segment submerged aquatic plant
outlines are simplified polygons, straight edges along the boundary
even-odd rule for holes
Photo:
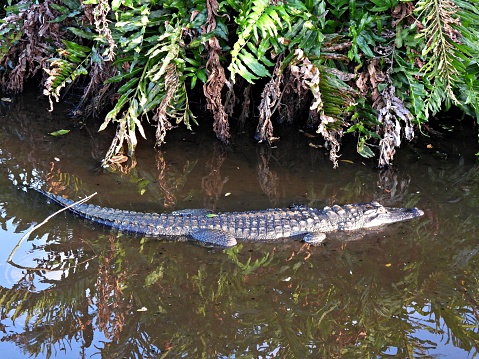
[[[378,149],[380,166],[389,166],[403,138],[411,141],[417,128],[445,106],[457,105],[467,114],[479,118],[479,42],[479,4],[477,0],[452,0],[407,2],[384,0],[346,2],[337,0],[309,1],[300,0],[268,1],[209,0],[167,1],[44,0],[39,2],[10,0],[0,23],[0,83],[3,89],[14,92],[21,91],[26,80],[41,73],[44,92],[52,102],[73,85],[84,90],[71,113],[77,117],[94,117],[102,119],[101,130],[112,124],[117,126],[116,134],[103,162],[106,167],[117,154],[132,155],[138,142],[137,134],[146,138],[145,122],[156,125],[156,145],[164,143],[167,131],[182,123],[189,129],[198,121],[192,111],[191,95],[202,94],[213,119],[213,129],[220,140],[228,144],[231,138],[230,121],[239,110],[242,126],[250,115],[251,86],[258,87],[261,93],[255,139],[269,143],[274,141],[273,119],[295,121],[312,128],[327,141],[332,162],[337,166],[341,140],[345,132],[357,134],[357,151],[364,157],[374,157],[374,148]],[[246,108],[238,108],[240,93]]]

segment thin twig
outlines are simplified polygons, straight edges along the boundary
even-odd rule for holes
[[[21,269],[32,270],[48,270],[44,268],[40,268],[26,267],[14,263],[12,259],[15,253],[24,241],[26,239],[31,235],[31,233],[49,221],[53,217],[60,213],[73,207],[79,204],[81,204],[89,200],[98,193],[96,192],[80,200],[57,211],[46,218],[45,220],[31,228],[28,232],[24,234],[12,251],[7,259],[7,263],[8,263],[16,267]]]

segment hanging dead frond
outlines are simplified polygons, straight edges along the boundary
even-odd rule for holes
[[[56,17],[55,11],[51,7],[52,3],[56,5],[57,1],[51,0],[47,0],[38,4],[34,3],[24,7],[19,5],[30,3],[27,1],[22,1],[17,5],[19,9],[18,13],[14,13],[2,19],[0,26],[0,32],[3,36],[0,40],[1,49],[0,68],[11,69],[10,71],[4,72],[1,81],[1,85],[4,90],[16,93],[22,91],[24,83],[30,78],[36,75],[39,70],[47,67],[46,63],[52,56],[52,48],[61,46],[62,32],[58,23],[52,22]]]
[[[168,119],[163,107],[159,106],[155,111],[155,114],[153,118],[154,121],[157,122],[157,128],[155,134],[156,142],[156,146],[159,146],[165,142],[166,132],[174,127]]]
[[[157,122],[156,137],[156,146],[159,146],[165,142],[166,132],[174,127],[168,119],[168,111],[178,87],[180,84],[178,79],[178,75],[176,71],[176,67],[172,62],[167,67],[164,78],[165,82],[165,94],[161,101],[159,105],[156,109],[153,117],[153,121]]]
[[[229,127],[228,116],[223,105],[221,98],[221,93],[224,86],[227,82],[225,75],[224,69],[220,62],[221,48],[217,38],[213,35],[206,43],[206,48],[208,52],[208,60],[206,66],[208,74],[208,79],[203,88],[207,103],[207,107],[213,114],[214,120],[213,129],[218,139],[227,144],[229,143],[230,137],[230,131]],[[218,16],[218,2],[215,0],[207,0],[207,4],[208,16],[207,21],[204,27],[206,33],[214,31],[216,27],[216,23],[215,16]],[[231,89],[231,84],[227,86]]]
[[[225,98],[225,103],[224,108],[226,113],[231,117],[234,113],[234,107],[238,101],[235,93],[233,85],[228,81],[225,82],[225,83],[227,87],[227,90]]]
[[[115,57],[115,50],[117,46],[112,36],[112,33],[109,27],[110,22],[107,17],[111,9],[109,1],[103,0],[98,0],[97,5],[93,8],[94,24],[96,29],[99,34],[104,37],[107,42],[109,47],[107,53],[106,60],[113,61]]]
[[[239,131],[242,132],[247,119],[251,116],[251,94],[252,84],[247,84],[244,88],[243,90],[242,101],[241,113],[238,120],[239,127]]]
[[[294,66],[290,66],[284,71],[285,83],[282,95],[281,105],[278,106],[279,118],[279,124],[285,121],[290,124],[301,114],[302,114],[311,101],[311,98],[309,88],[303,86],[301,78],[298,75],[298,68]]]
[[[315,64],[298,48],[295,53],[295,59],[290,65],[290,70],[302,87],[309,89],[312,94],[313,98],[310,109],[308,124],[312,126],[318,126],[317,131],[329,144],[330,159],[336,169],[338,162],[340,146],[340,139],[343,134],[343,130],[344,122],[341,116],[345,113],[345,109],[353,103],[354,91],[331,72],[324,68],[323,71]]]
[[[401,129],[402,127],[406,139],[410,141],[414,136],[414,132],[412,124],[413,117],[402,101],[395,95],[395,89],[388,74],[387,77],[387,85],[376,98],[373,106],[378,112],[378,116],[379,128],[378,132],[382,134],[382,138],[379,144],[380,152],[379,167],[384,167],[390,164],[396,151],[395,148],[400,146],[401,142]]]
[[[255,136],[255,139],[260,142],[265,141],[269,143],[279,138],[273,136],[273,128],[271,118],[281,98],[281,91],[280,87],[283,79],[283,73],[281,70],[282,62],[280,57],[277,62],[270,81],[266,84],[261,95],[261,101],[258,107],[259,111],[259,118]]]
[[[102,161],[102,167],[108,167],[116,161],[112,160],[117,156],[121,156],[124,154],[123,147],[124,142],[126,142],[127,138],[127,132],[125,127],[122,122],[118,122],[116,133],[104,158]]]
[[[396,148],[400,146],[402,133],[404,133],[405,138],[410,141],[414,138],[413,122],[414,118],[401,99],[397,96],[395,87],[390,76],[391,67],[385,72],[381,71],[383,67],[382,63],[392,64],[391,58],[386,57],[381,59],[375,58],[368,61],[365,69],[358,77],[356,84],[362,96],[371,98],[373,102],[372,106],[377,112],[377,125],[375,137],[380,139],[379,143],[380,155],[378,167],[384,167],[390,164],[396,152]],[[358,152],[365,157],[372,157],[373,154],[366,142],[372,135],[360,135],[358,142]],[[385,48],[384,46],[383,50],[390,55],[392,52],[392,48]]]
[[[332,131],[331,126],[336,127],[337,120],[329,116],[322,114],[320,117],[321,122],[316,132],[322,135],[324,139],[328,142],[329,148],[329,158],[332,163],[334,168],[338,168],[338,162],[340,146],[340,140],[343,135],[342,127]],[[316,112],[314,110],[312,113]]]

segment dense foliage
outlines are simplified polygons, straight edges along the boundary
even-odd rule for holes
[[[73,85],[84,90],[72,112],[75,117],[103,117],[100,131],[113,122],[117,127],[117,133],[104,160],[104,166],[121,152],[132,156],[137,142],[137,132],[145,138],[144,120],[156,125],[156,145],[162,145],[168,130],[181,123],[190,128],[197,121],[189,105],[192,94],[202,93],[213,116],[213,128],[218,138],[227,144],[230,140],[230,119],[237,118],[240,125],[254,116],[258,118],[255,138],[259,141],[274,141],[272,118],[289,122],[307,118],[306,124],[324,137],[329,146],[331,160],[336,166],[341,137],[344,132],[357,133],[357,151],[364,157],[375,156],[371,146],[378,147],[380,166],[389,165],[402,138],[413,139],[415,127],[419,128],[444,106],[458,106],[467,114],[479,119],[479,1],[445,0],[399,1],[395,0],[356,1],[266,0],[185,0],[146,1],[138,0],[71,0],[17,1],[9,0],[0,23],[0,84],[5,91],[20,92],[26,80],[40,74],[45,93],[52,103],[59,100],[62,92]],[[251,108],[252,85],[263,91],[257,111]]]

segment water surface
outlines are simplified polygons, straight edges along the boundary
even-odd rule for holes
[[[378,172],[373,161],[363,160],[352,148],[344,147],[339,168],[333,171],[320,138],[307,138],[294,127],[277,130],[281,139],[273,148],[254,143],[249,135],[235,135],[232,147],[221,146],[210,132],[207,118],[195,135],[181,129],[169,132],[166,145],[155,151],[151,138],[140,146],[134,161],[102,170],[98,164],[107,149],[113,132],[97,133],[94,126],[77,127],[60,106],[53,116],[46,111],[48,104],[27,93],[0,111],[0,305],[0,349],[11,357],[70,358],[97,356],[107,358],[264,358],[475,357],[478,348],[479,248],[476,232],[479,214],[479,168],[474,157],[477,147],[471,124],[452,122],[446,127],[431,123],[435,131],[430,137],[403,147],[397,155],[392,169]],[[233,249],[206,248],[193,243],[151,239],[113,232],[63,211],[30,235],[15,252],[13,266],[5,261],[26,231],[59,209],[29,187],[33,185],[76,199],[98,191],[91,203],[128,210],[161,212],[187,208],[206,208],[218,211],[247,210],[303,204],[315,207],[374,200],[389,206],[420,207],[426,215],[418,220],[395,224],[363,235],[332,235],[323,246],[310,247],[296,240],[278,244],[241,243]],[[57,138],[47,134],[58,129],[72,129],[68,135]]]

